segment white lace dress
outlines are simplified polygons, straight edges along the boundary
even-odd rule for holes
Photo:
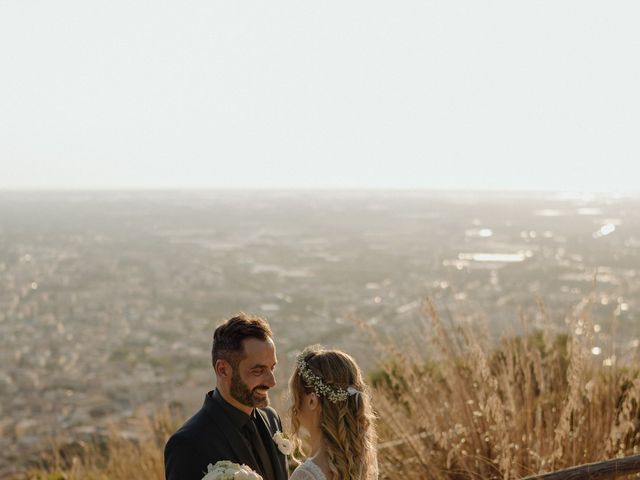
[[[325,476],[319,467],[312,460],[308,459],[306,461],[297,467],[291,476],[289,480],[326,480]]]

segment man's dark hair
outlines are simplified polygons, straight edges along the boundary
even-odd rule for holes
[[[235,368],[242,358],[243,350],[242,341],[248,338],[254,338],[265,341],[273,336],[269,325],[266,320],[258,316],[243,313],[239,313],[216,328],[213,335],[212,353],[212,364],[215,370],[215,364],[218,359],[223,359],[227,361]]]

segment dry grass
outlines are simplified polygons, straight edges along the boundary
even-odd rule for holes
[[[423,333],[411,339],[412,346],[387,341],[378,341],[386,362],[371,376],[379,419],[380,444],[379,459],[382,478],[433,479],[515,479],[532,474],[639,452],[640,379],[637,370],[595,363],[590,353],[592,328],[588,298],[570,314],[566,335],[552,334],[550,329],[502,339],[497,347],[489,348],[488,337],[468,328],[446,328],[430,301],[425,303]],[[114,428],[104,443],[85,444],[74,456],[55,454],[48,468],[32,472],[27,478],[34,480],[121,480],[135,478],[163,480],[163,444],[179,423],[165,412],[159,415],[139,417],[138,429],[142,440],[127,440]]]
[[[169,436],[180,424],[168,410],[163,410],[152,415],[140,413],[134,418],[135,438],[125,436],[115,425],[110,427],[105,438],[87,442],[78,442],[71,448],[54,448],[51,455],[46,458],[44,467],[31,472],[23,478],[27,480],[119,480],[138,478],[164,480],[163,448]]]
[[[640,411],[640,381],[638,371],[593,361],[589,299],[577,306],[570,316],[566,335],[551,335],[549,330],[500,340],[499,347],[489,350],[486,337],[468,328],[446,329],[431,302],[426,302],[424,331],[420,338],[422,345],[401,348],[383,341],[387,362],[374,377],[376,405],[380,416],[381,447],[379,454],[383,477],[446,479],[491,478],[514,479],[537,473],[552,471],[579,464],[634,454],[640,451],[639,417]]]

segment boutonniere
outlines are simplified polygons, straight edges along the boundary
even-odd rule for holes
[[[293,444],[290,440],[286,438],[282,432],[278,431],[272,436],[273,440],[276,444],[278,449],[283,455],[287,456],[293,453]]]

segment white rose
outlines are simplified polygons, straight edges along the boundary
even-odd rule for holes
[[[207,468],[208,471],[202,479],[203,480],[219,480],[224,472],[221,469],[218,465],[214,466],[210,463]]]
[[[262,477],[251,470],[251,468],[245,465],[240,465],[227,460],[217,462],[214,466],[210,464],[206,467],[208,471],[201,480],[262,480]]]
[[[281,453],[285,455],[291,455],[293,452],[293,446],[292,442],[288,439],[279,431],[274,434],[273,439]]]
[[[213,468],[213,464],[209,464],[207,468],[207,472],[203,478],[201,479],[204,480],[215,480],[216,476],[216,474]]]
[[[238,471],[235,472],[234,476],[234,480],[263,480],[261,476],[255,472],[249,467],[246,465],[241,465]]]

